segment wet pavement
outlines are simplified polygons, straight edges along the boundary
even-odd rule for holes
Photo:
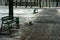
[[[60,20],[60,18],[58,14],[57,10],[54,9],[54,10],[53,9],[51,10],[51,9],[46,9],[46,11],[44,10],[44,11],[42,11],[42,13],[39,13],[38,17],[36,18],[36,20],[34,20],[33,25],[30,26],[28,26],[31,29],[30,31],[32,32],[27,37],[26,36],[24,40],[60,40],[60,21],[59,20]],[[42,14],[40,15],[40,14]],[[45,15],[47,15],[45,16]],[[48,20],[46,21],[46,20]],[[42,15],[42,16],[41,16]],[[59,23],[58,22],[59,22]]]
[[[27,40],[60,40],[60,24],[55,24],[47,23],[49,24],[45,23],[38,23],[36,24],[35,24],[31,26],[30,25],[31,30],[32,30],[30,35],[25,39]]]

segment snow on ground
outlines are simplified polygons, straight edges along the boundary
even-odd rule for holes
[[[27,21],[27,22],[33,20],[33,17],[36,17],[36,14],[33,14],[33,11],[34,9],[20,9],[20,8],[15,8],[13,9],[14,10],[14,16],[16,16],[20,18],[20,21]],[[3,7],[3,8],[2,7],[0,8],[0,20],[2,17],[7,16],[9,12],[9,9],[8,8],[5,8]],[[38,12],[40,12],[43,11],[43,9],[38,9]],[[0,23],[1,24],[1,22]],[[1,20],[0,21],[1,21]]]
[[[14,10],[14,16],[16,16],[20,18],[20,21],[31,21],[31,20],[34,20],[34,18],[36,18],[38,16],[38,14],[33,14],[33,10],[34,10],[34,8],[25,8],[23,7],[23,8],[21,8],[19,6],[16,8],[14,7],[13,11]],[[7,16],[9,12],[8,6],[0,6],[0,20],[2,17]],[[45,9],[56,9],[59,12],[58,15],[60,15],[60,9],[58,8],[57,9],[56,8],[41,8],[41,9],[38,9],[38,13],[41,13],[43,10],[45,10]],[[0,24],[1,24],[1,21]],[[33,17],[35,17],[33,18]]]

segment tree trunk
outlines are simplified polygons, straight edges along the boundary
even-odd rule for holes
[[[9,0],[9,18],[12,19],[13,19],[13,0]]]
[[[58,7],[59,0],[56,0],[56,7]]]

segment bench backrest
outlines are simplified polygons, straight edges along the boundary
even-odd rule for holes
[[[6,21],[10,18],[7,16],[3,17],[2,16],[2,21]]]

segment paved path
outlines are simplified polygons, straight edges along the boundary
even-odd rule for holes
[[[32,24],[34,25],[30,26],[31,30],[32,30],[30,35],[25,39],[27,40],[60,40],[60,24],[54,24],[48,23],[50,24],[45,23],[41,23],[39,24]]]
[[[44,11],[42,11],[41,13],[39,13],[39,16],[36,18],[35,23],[33,23],[33,25],[29,26],[28,27],[31,29],[31,34],[28,37],[26,37],[26,40],[60,40],[60,24],[57,23],[60,22],[59,20],[60,19],[59,15],[57,15],[58,13],[56,10],[44,10]],[[50,23],[50,22],[52,22]],[[41,16],[42,15],[42,16]],[[46,20],[47,20],[47,21]],[[54,22],[53,22],[54,21]],[[57,21],[57,22],[56,21]],[[47,22],[47,23],[46,23]]]

